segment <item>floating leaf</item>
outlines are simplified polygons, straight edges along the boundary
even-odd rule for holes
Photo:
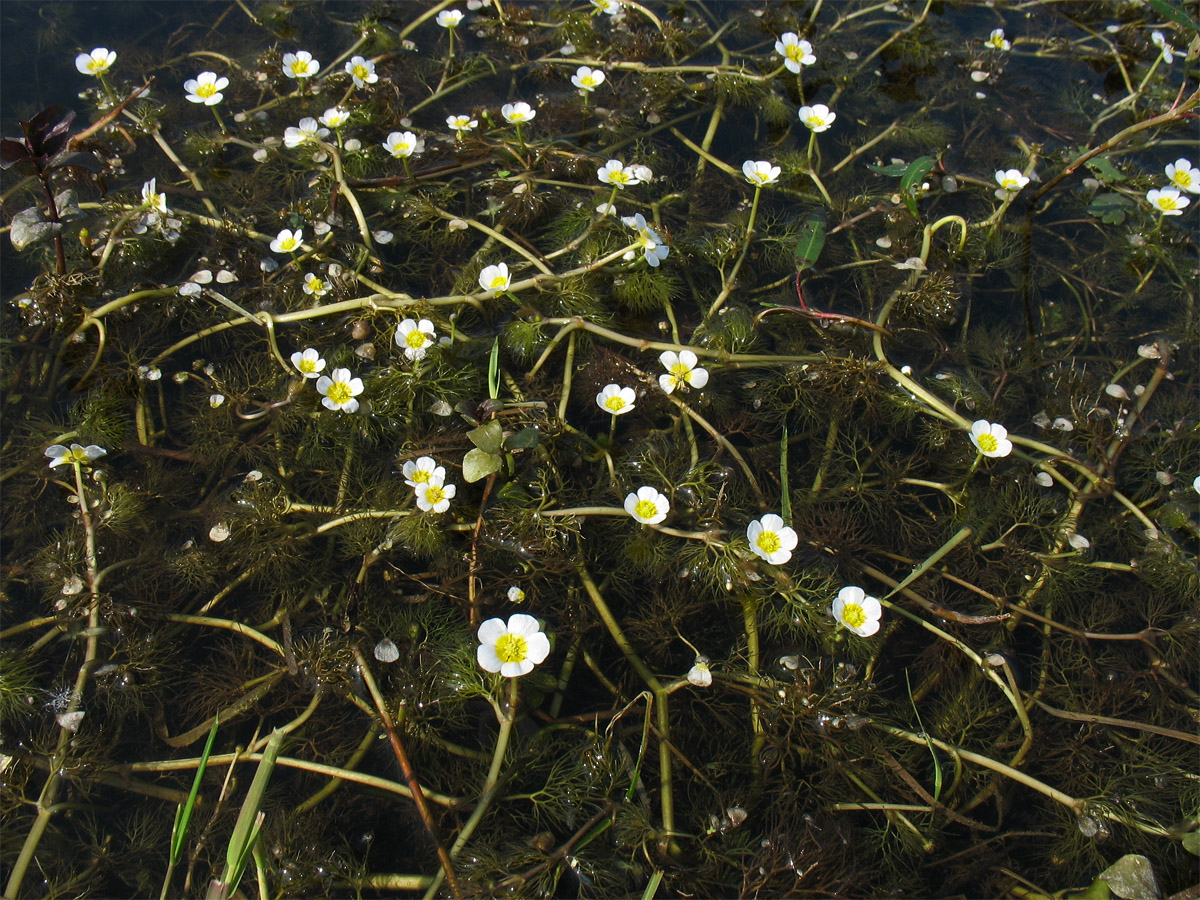
[[[892,164],[885,166],[880,166],[868,163],[867,168],[871,171],[891,177],[895,177],[903,175],[910,165],[908,164],[901,162]]]
[[[13,247],[18,251],[22,251],[31,245],[48,239],[63,232],[63,224],[59,222],[54,222],[47,220],[42,212],[36,208],[29,208],[18,213],[11,221],[9,234]]]
[[[1109,183],[1115,183],[1125,180],[1125,176],[1104,156],[1097,156],[1086,163],[1087,166],[1099,180]]]
[[[469,483],[474,483],[498,471],[503,458],[497,453],[487,452],[477,447],[467,452],[464,457],[462,468],[464,480]]]
[[[911,193],[914,187],[922,183],[937,161],[933,157],[923,156],[912,161],[906,168],[901,179],[900,189],[902,193]]]
[[[1086,211],[1100,218],[1103,223],[1117,225],[1125,221],[1126,213],[1135,207],[1133,201],[1123,195],[1111,192],[1096,195]]]
[[[489,454],[498,454],[501,448],[503,437],[503,430],[499,422],[493,419],[485,424],[473,429],[467,433],[468,439],[478,448]]]
[[[800,237],[795,248],[796,267],[798,273],[810,267],[815,263],[821,252],[825,239],[825,214],[821,211],[813,211],[808,217],[800,231]]]
[[[511,435],[504,440],[504,447],[509,450],[524,450],[536,447],[540,440],[540,432],[535,428],[530,426],[526,426],[516,433]]]
[[[1107,883],[1113,895],[1124,900],[1157,900],[1162,896],[1151,862],[1146,856],[1138,854],[1125,854],[1101,874],[1100,878]]]

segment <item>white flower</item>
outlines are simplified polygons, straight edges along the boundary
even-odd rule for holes
[[[999,186],[995,196],[1003,200],[1007,194],[1016,194],[1028,184],[1030,179],[1017,169],[1010,169],[1006,170],[996,170],[995,179]]]
[[[320,123],[331,128],[335,129],[339,128],[347,122],[350,116],[350,111],[341,105],[327,109],[319,119]]]
[[[670,507],[667,497],[651,486],[643,486],[633,493],[628,494],[624,503],[624,510],[638,522],[644,524],[656,524],[662,522],[668,514]]]
[[[319,62],[312,57],[311,53],[302,50],[295,53],[288,53],[283,56],[282,63],[283,72],[287,78],[302,79],[314,76],[320,70]]]
[[[142,379],[151,382],[155,382],[161,380],[162,376],[162,372],[159,367],[142,365],[138,367],[137,374]]]
[[[44,455],[50,459],[49,468],[65,464],[77,464],[85,465],[107,454],[106,450],[96,445],[83,446],[77,443],[72,443],[69,449],[62,444],[53,444],[44,451]]]
[[[684,384],[697,389],[703,388],[709,380],[709,374],[706,369],[697,366],[698,358],[693,351],[686,349],[677,353],[669,350],[662,353],[658,359],[668,373],[659,376],[659,385],[664,392],[669,394]]]
[[[478,279],[480,286],[487,291],[501,292],[509,289],[511,282],[509,271],[506,263],[502,263],[485,267],[481,272]]]
[[[687,674],[687,681],[694,686],[703,687],[707,687],[711,686],[713,679],[710,668],[708,658],[702,655],[698,655],[693,666]]]
[[[405,479],[405,483],[416,489],[425,484],[434,483],[443,484],[446,476],[445,468],[437,464],[436,460],[428,456],[423,456],[414,461],[407,461],[403,464],[402,473]]]
[[[508,600],[515,603],[524,601],[526,596],[524,591],[516,585],[508,587],[507,596]]]
[[[226,397],[222,394],[218,393],[210,394],[209,402],[211,408],[215,409],[220,407],[226,401]]]
[[[1004,457],[1010,454],[1013,448],[1013,444],[1007,437],[1008,432],[1004,426],[996,423],[991,423],[986,420],[980,419],[971,424],[970,440],[982,455],[993,458]]]
[[[311,117],[306,117],[301,119],[298,126],[288,126],[285,130],[283,141],[286,148],[293,149],[307,142],[323,139],[329,135],[329,130],[320,126],[317,120]]]
[[[190,102],[212,106],[220,103],[223,98],[222,91],[229,86],[229,79],[223,76],[218,77],[214,72],[206,71],[200,73],[196,78],[185,81],[184,87],[187,92],[186,98]]]
[[[985,42],[985,46],[998,51],[1009,51],[1011,48],[1011,42],[1006,39],[1004,30],[1000,28],[992,30],[988,38]]]
[[[447,125],[458,134],[460,138],[465,133],[475,129],[478,125],[478,121],[467,115],[453,115],[446,119]]]
[[[345,70],[352,78],[355,87],[362,88],[368,84],[372,84],[378,81],[374,63],[370,60],[356,54],[345,65]]]
[[[796,533],[792,528],[785,526],[781,517],[774,514],[766,514],[761,519],[751,522],[747,528],[747,535],[752,551],[767,562],[776,565],[784,564],[790,559],[798,541]]]
[[[784,58],[785,68],[790,72],[798,74],[801,70],[801,66],[811,65],[816,62],[816,58],[808,41],[800,39],[796,33],[789,32],[784,34],[780,40],[775,43],[775,51]]]
[[[531,108],[527,102],[518,102],[514,104],[503,104],[501,111],[503,116],[508,123],[513,124],[518,124],[528,122],[534,119],[536,115],[536,111]]]
[[[603,167],[597,170],[597,177],[603,183],[613,185],[620,189],[630,185],[637,185],[641,181],[634,172],[632,167],[626,167],[620,160],[610,159]]]
[[[325,368],[326,362],[315,348],[308,348],[303,351],[296,351],[291,356],[291,362],[305,379],[314,379],[319,377]]]
[[[303,229],[298,229],[293,231],[286,229],[282,229],[274,240],[270,244],[270,248],[273,252],[280,253],[290,253],[301,248],[303,237]]]
[[[594,12],[606,14],[610,16],[614,16],[622,10],[622,4],[617,0],[591,0]]]
[[[602,410],[615,416],[624,414],[632,410],[635,405],[636,395],[633,389],[628,387],[622,387],[614,383],[609,383],[596,397],[596,402]]]
[[[456,9],[449,9],[439,12],[436,18],[436,22],[439,26],[450,29],[454,28],[464,19],[464,13]]]
[[[452,484],[448,485],[439,480],[424,483],[415,487],[417,505],[422,511],[440,513],[447,511],[449,507],[449,501],[456,496],[456,487]]]
[[[1181,195],[1179,189],[1169,188],[1152,189],[1147,192],[1146,199],[1155,209],[1165,216],[1181,215],[1184,208],[1190,204],[1190,198]]]
[[[165,215],[169,214],[169,210],[167,206],[165,196],[156,190],[156,179],[153,178],[144,184],[141,190],[142,202],[148,209]]]
[[[582,93],[590,93],[597,87],[605,82],[606,76],[602,70],[591,68],[587,66],[580,66],[571,80],[573,85],[577,87]]]
[[[882,608],[878,599],[866,595],[860,587],[848,586],[841,589],[832,604],[831,613],[839,623],[860,637],[868,637],[875,634],[879,628]]]
[[[658,267],[663,259],[669,255],[669,247],[664,243],[659,235],[647,224],[643,215],[639,213],[632,217],[622,217],[622,222],[635,230],[638,236],[639,244],[643,248],[645,261],[652,267]]]
[[[493,618],[483,622],[476,633],[480,644],[477,650],[477,661],[484,670],[510,678],[526,675],[547,658],[550,651],[550,642],[541,629],[537,619],[526,614],[515,614],[509,617],[507,624],[500,618]]]
[[[353,414],[359,407],[359,402],[355,397],[364,391],[362,379],[351,376],[349,369],[339,368],[333,370],[332,376],[321,375],[317,382],[316,389],[323,395],[322,404],[329,409]]]
[[[605,202],[597,206],[595,211],[602,216],[607,216],[611,215],[614,216],[617,214],[617,210],[614,204]]]
[[[1174,55],[1174,50],[1169,43],[1167,43],[1165,37],[1162,32],[1156,30],[1151,34],[1152,43],[1160,49],[1162,61],[1168,65],[1173,61]]]
[[[1192,485],[1193,489],[1198,493],[1200,493],[1200,474],[1193,480]]]
[[[769,161],[752,161],[748,160],[743,163],[742,170],[745,178],[752,185],[759,187],[776,183],[781,172],[780,168]]]
[[[1165,167],[1165,174],[1174,187],[1190,193],[1200,193],[1200,168],[1193,167],[1189,160],[1181,158]]]
[[[77,70],[83,74],[90,75],[97,77],[107,72],[115,62],[117,54],[103,47],[97,47],[89,53],[81,53],[77,55],[75,62]]]
[[[325,295],[329,289],[329,283],[323,280],[319,275],[313,274],[305,274],[302,286],[303,292],[308,295],[319,298]]]
[[[426,356],[426,348],[436,339],[436,332],[433,323],[427,319],[416,320],[408,317],[400,323],[395,334],[395,341],[398,346],[403,348],[405,357],[411,361],[418,361]]]
[[[812,131],[818,133],[828,130],[836,119],[836,114],[823,104],[818,104],[811,106],[802,106],[798,112],[799,119]]]
[[[411,131],[404,132],[393,132],[389,134],[383,146],[392,157],[400,159],[421,153],[424,149],[424,140],[419,138]]]

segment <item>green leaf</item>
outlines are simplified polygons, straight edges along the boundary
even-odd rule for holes
[[[914,160],[908,165],[903,174],[900,187],[902,193],[909,194],[915,186],[922,183],[924,179],[932,169],[936,162],[933,157],[923,156]]]
[[[507,437],[503,443],[505,449],[510,450],[521,450],[530,449],[537,446],[540,440],[540,432],[535,427],[527,426],[520,431]]]
[[[466,433],[468,438],[478,449],[490,454],[498,454],[501,449],[503,438],[503,430],[499,422],[494,419]]]
[[[1159,13],[1186,28],[1194,30],[1200,30],[1200,24],[1189,16],[1180,8],[1172,5],[1164,0],[1148,0],[1149,4]]]
[[[489,399],[496,400],[499,396],[500,379],[499,368],[499,337],[497,336],[494,340],[489,359],[488,381],[489,387]]]
[[[825,239],[825,214],[820,211],[813,211],[808,217],[800,231],[800,237],[795,248],[796,269],[799,273],[812,266],[820,255]]]
[[[1181,844],[1184,849],[1196,856],[1200,856],[1200,831],[1192,831],[1183,835],[1181,839]]]
[[[1126,180],[1125,177],[1105,156],[1097,156],[1086,163],[1087,166],[1099,180],[1109,183],[1114,183]]]
[[[908,164],[902,163],[894,163],[886,166],[881,166],[870,164],[866,166],[871,171],[891,177],[902,176],[908,168]]]
[[[269,739],[243,803],[227,846],[226,863],[220,881],[226,898],[235,892],[240,881],[253,844],[257,840],[265,814],[261,810],[267,788],[286,733],[276,729]]]
[[[502,457],[497,453],[491,453],[479,448],[474,448],[467,452],[463,460],[462,468],[464,480],[469,483],[474,483],[498,471],[502,462]]]
[[[1113,895],[1124,900],[1158,900],[1161,894],[1151,861],[1145,856],[1138,854],[1125,854],[1101,874],[1100,878],[1107,884]]]
[[[216,735],[219,723],[219,716],[215,716],[206,744],[202,753],[187,801],[178,807],[172,838],[170,852],[170,861],[173,866],[178,862],[183,849],[189,824]]]
[[[1087,210],[1089,214],[1099,217],[1103,223],[1117,225],[1125,221],[1126,213],[1134,208],[1135,204],[1123,195],[1111,192],[1095,195]]]

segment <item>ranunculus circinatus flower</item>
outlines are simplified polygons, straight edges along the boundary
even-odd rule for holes
[[[478,629],[477,661],[484,670],[510,678],[526,675],[547,658],[550,651],[550,641],[541,629],[537,619],[525,614],[517,613],[509,617],[507,624],[500,618],[494,618],[484,621]]]

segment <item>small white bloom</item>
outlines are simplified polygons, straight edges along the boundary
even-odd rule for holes
[[[1014,194],[1020,191],[1028,184],[1030,179],[1017,169],[1010,169],[1006,170],[996,170],[995,179],[999,187],[996,195],[1003,199],[1005,194]]]
[[[799,118],[812,132],[819,133],[828,130],[836,119],[836,114],[823,104],[818,104],[811,106],[802,106],[797,113]]]
[[[832,604],[831,613],[838,622],[860,637],[868,637],[875,634],[879,630],[882,607],[878,599],[866,595],[860,587],[848,586],[841,589]]]
[[[305,274],[302,286],[303,292],[308,295],[318,298],[322,297],[329,291],[330,285],[319,276],[315,274]]]
[[[463,21],[464,15],[462,11],[455,9],[450,9],[439,12],[436,18],[436,22],[439,26],[450,29],[454,28]]]
[[[537,665],[546,659],[550,651],[550,641],[541,629],[537,619],[531,616],[517,613],[509,617],[507,624],[500,618],[493,618],[483,622],[476,633],[480,644],[477,649],[477,661],[486,672],[499,673],[504,677],[513,678],[528,674]]]
[[[707,687],[711,686],[713,679],[709,664],[708,658],[702,655],[698,655],[693,666],[687,674],[687,681],[691,684],[698,687]]]
[[[280,253],[291,253],[301,248],[303,239],[303,229],[297,229],[294,232],[288,229],[282,229],[271,243],[270,248],[273,252]]]
[[[811,45],[808,41],[800,39],[796,33],[787,32],[775,44],[775,52],[783,57],[785,67],[788,71],[798,74],[801,70],[801,66],[813,65],[816,61]]]
[[[619,160],[610,158],[603,168],[597,169],[597,177],[603,183],[613,185],[620,189],[640,183],[640,179],[636,175],[631,167],[627,167]]]
[[[83,446],[77,443],[72,443],[69,449],[65,446],[60,444],[51,445],[44,451],[44,455],[50,459],[49,467],[54,468],[60,465],[87,464],[105,455],[107,451],[97,445],[91,445]]]
[[[1074,532],[1067,533],[1067,542],[1072,548],[1078,551],[1082,551],[1090,548],[1090,541],[1084,536]]]
[[[222,394],[218,393],[210,394],[209,403],[211,408],[215,409],[224,404],[226,397]]]
[[[411,131],[405,132],[393,132],[389,134],[383,146],[392,157],[400,159],[424,152],[424,140],[419,138]]]
[[[445,484],[440,481],[431,481],[420,485],[415,488],[417,505],[422,511],[440,513],[447,511],[450,505],[449,501],[456,496],[456,486],[452,484]]]
[[[137,373],[140,378],[146,381],[156,382],[162,379],[162,372],[159,367],[142,365],[138,367]]]
[[[595,211],[602,216],[607,216],[611,215],[614,216],[617,214],[617,210],[614,204],[605,202],[597,206]]]
[[[709,374],[707,370],[697,365],[698,359],[693,351],[684,349],[678,353],[668,350],[660,354],[659,360],[668,373],[659,376],[659,385],[664,392],[669,394],[684,384],[697,389],[703,388],[709,380]]]
[[[1193,194],[1200,193],[1200,168],[1193,167],[1189,160],[1181,158],[1165,167],[1165,174],[1174,187]]]
[[[324,113],[319,119],[320,123],[331,128],[335,129],[339,128],[349,120],[350,114],[349,110],[339,105],[328,109]]]
[[[1008,432],[1004,426],[997,423],[991,423],[986,420],[981,419],[975,421],[972,425],[970,433],[970,440],[982,455],[993,458],[1004,457],[1010,454],[1013,448],[1013,443],[1007,437]]]
[[[374,63],[370,60],[356,54],[345,65],[345,70],[351,77],[356,88],[363,88],[368,84],[372,84],[378,81]]]
[[[285,130],[283,141],[286,148],[293,149],[305,143],[322,139],[329,135],[329,129],[320,126],[317,120],[311,117],[306,117],[301,119],[298,126],[288,126]]]
[[[1157,30],[1152,32],[1151,38],[1154,45],[1160,49],[1162,61],[1169,65],[1173,61],[1175,49],[1167,42],[1163,33]]]
[[[355,397],[364,391],[362,379],[351,376],[349,369],[339,368],[333,370],[332,376],[320,375],[316,385],[317,391],[323,395],[322,404],[330,410],[353,413],[359,408],[359,402]]]
[[[615,416],[624,414],[632,410],[635,405],[636,395],[633,389],[628,387],[622,387],[614,383],[610,383],[596,396],[596,400],[601,409]]]
[[[436,338],[436,332],[433,323],[427,319],[416,320],[408,317],[400,323],[395,334],[395,341],[398,347],[403,348],[405,357],[411,361],[418,361],[426,355],[426,349]]]
[[[402,473],[407,484],[416,489],[425,484],[436,483],[444,483],[446,474],[445,468],[437,464],[436,460],[428,456],[423,456],[415,460],[406,461],[402,467]]]
[[[985,46],[998,51],[1010,51],[1012,44],[1005,37],[1005,31],[1001,28],[993,29],[985,42]]]
[[[325,368],[326,362],[315,348],[308,348],[303,351],[296,351],[291,356],[291,362],[305,379],[314,379],[319,377]]]
[[[772,165],[771,161],[752,161],[748,160],[743,163],[742,170],[745,178],[752,185],[759,187],[776,183],[781,172],[780,167]]]
[[[478,126],[478,121],[467,115],[453,115],[448,117],[446,121],[448,126],[460,136],[474,129]]]
[[[312,57],[311,53],[302,50],[295,53],[288,53],[283,56],[282,63],[283,71],[286,77],[294,79],[302,79],[314,76],[320,70],[319,62]]]
[[[572,84],[584,93],[590,93],[606,81],[606,74],[601,70],[591,68],[587,66],[580,66],[572,78]]]
[[[1193,489],[1198,493],[1200,493],[1200,474],[1193,480],[1192,485]]]
[[[516,585],[508,587],[507,596],[508,600],[515,603],[524,601],[526,596],[525,592]]]
[[[165,196],[156,190],[156,179],[153,178],[143,185],[141,192],[143,205],[150,210],[166,215],[170,212],[167,206]]]
[[[83,74],[90,75],[97,77],[107,72],[115,62],[117,56],[115,52],[102,47],[97,47],[89,53],[80,53],[75,60],[77,70]]]
[[[774,514],[767,514],[757,520],[751,522],[747,528],[747,537],[753,552],[767,562],[776,565],[784,564],[790,559],[798,541],[797,534],[792,528],[785,526],[781,517]]]
[[[212,106],[220,103],[223,98],[222,91],[229,86],[229,79],[223,76],[218,77],[214,72],[206,71],[200,73],[196,78],[185,81],[184,88],[187,93],[186,99],[194,103]]]
[[[512,282],[506,262],[494,265],[489,265],[482,270],[478,279],[481,288],[487,291],[500,292],[508,290]]]
[[[652,486],[644,486],[627,495],[624,504],[625,511],[638,522],[644,524],[658,524],[665,519],[670,509],[668,498]]]
[[[503,116],[508,123],[513,124],[518,124],[528,122],[534,119],[536,115],[536,110],[532,109],[528,103],[524,102],[518,102],[514,104],[503,104],[501,111]]]
[[[1046,488],[1052,487],[1054,482],[1052,476],[1047,472],[1042,471],[1035,476],[1036,483],[1040,486]]]
[[[399,649],[395,643],[390,638],[383,638],[375,645],[373,653],[376,659],[385,663],[392,663],[399,659],[400,653]]]
[[[663,259],[669,255],[670,249],[662,240],[660,236],[647,224],[643,215],[639,213],[632,217],[622,217],[623,223],[634,229],[638,236],[639,244],[643,250],[646,262],[652,267],[658,267]]]
[[[1181,195],[1180,191],[1174,188],[1150,189],[1146,195],[1147,202],[1164,216],[1174,216],[1181,215],[1184,208],[1190,204],[1190,198]]]
[[[610,16],[614,16],[622,10],[622,4],[617,0],[591,0],[594,12],[606,14]]]

